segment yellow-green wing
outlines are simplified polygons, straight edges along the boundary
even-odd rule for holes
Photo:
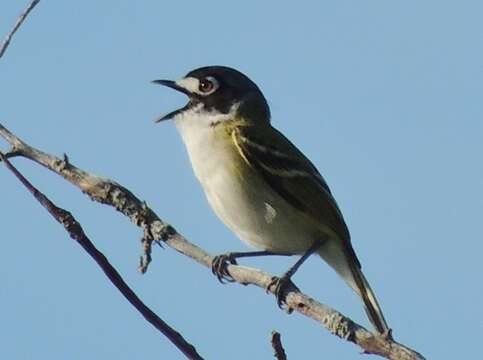
[[[313,164],[282,134],[270,125],[265,128],[250,126],[240,126],[235,128],[233,134],[234,140],[244,159],[260,173],[266,182],[295,208],[305,213],[337,234],[345,243],[350,244],[350,235],[341,213],[336,202],[331,193],[327,184]]]

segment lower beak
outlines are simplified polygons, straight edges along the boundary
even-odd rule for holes
[[[169,113],[159,117],[154,120],[155,123],[158,123],[167,120],[173,119],[176,115],[181,113],[189,109],[190,105],[190,103],[188,103],[188,104],[181,108],[173,111]]]
[[[190,97],[191,97],[192,94],[186,89],[178,85],[175,81],[169,80],[155,80],[151,83],[162,85],[183,93]],[[156,124],[157,123],[174,118],[177,114],[181,113],[189,108],[190,103],[184,106],[184,107],[171,112],[158,118],[154,120]]]

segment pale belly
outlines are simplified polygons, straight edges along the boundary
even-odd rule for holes
[[[311,229],[298,212],[288,204],[260,178],[253,171],[246,163],[241,163],[244,168],[241,176],[233,167],[233,159],[228,158],[226,154],[231,152],[221,148],[216,151],[210,151],[209,159],[200,152],[190,152],[190,158],[196,175],[202,186],[208,201],[216,214],[241,240],[257,248],[274,252],[303,253],[317,240],[318,229]]]
[[[211,179],[202,185],[209,203],[219,218],[243,241],[257,248],[277,252],[302,253],[307,250],[316,238],[315,233],[308,233],[306,228],[300,225],[304,222],[299,217],[298,213],[281,200],[279,196],[268,188],[264,182],[252,179],[247,182],[229,174],[229,170],[220,168],[211,175]],[[252,191],[256,187],[265,191]]]

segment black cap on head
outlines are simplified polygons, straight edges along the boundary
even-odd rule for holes
[[[237,70],[226,66],[206,66],[191,71],[180,81],[175,82],[166,80],[157,80],[153,82],[164,85],[187,94],[190,98],[190,102],[183,108],[169,114],[161,119],[170,118],[179,113],[187,110],[199,103],[203,103],[205,111],[216,111],[222,113],[228,113],[234,104],[239,104],[237,115],[255,121],[270,122],[270,111],[266,100],[264,96],[257,85],[245,75]],[[196,79],[196,88],[191,88],[188,86],[183,87],[182,80]]]

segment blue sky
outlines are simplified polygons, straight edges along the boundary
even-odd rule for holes
[[[148,83],[155,78],[178,78],[197,66],[220,64],[237,67],[260,85],[270,104],[274,123],[311,158],[328,182],[344,214],[364,270],[378,296],[396,339],[435,359],[475,358],[483,329],[483,288],[481,280],[483,186],[483,84],[483,46],[482,3],[477,1],[323,1],[302,1],[293,6],[274,1],[223,2],[95,1],[70,2],[42,0],[18,33],[0,63],[0,122],[29,143],[53,154],[67,153],[74,164],[117,181],[131,189],[184,235],[212,253],[247,249],[213,216],[191,171],[184,148],[172,124],[153,124],[152,119],[185,103],[183,96]],[[0,168],[1,201],[0,306],[1,358],[99,359],[104,358],[129,359],[155,356],[179,360],[184,357],[134,311],[87,256],[46,213],[5,169]],[[16,166],[60,206],[72,211],[96,245],[102,250],[142,299],[197,347],[206,359],[271,359],[270,330],[280,330],[289,359],[314,358],[354,359],[359,356],[359,349],[332,336],[314,322],[295,314],[289,316],[277,309],[274,299],[256,288],[219,284],[209,271],[169,249],[154,249],[154,262],[145,276],[137,273],[140,231],[110,208],[94,203],[61,179],[26,160],[14,160]],[[312,258],[293,279],[301,289],[369,327],[360,302],[319,258]],[[0,35],[6,34],[25,4],[21,1],[8,0],[0,2]],[[251,259],[242,262],[281,274],[295,259]]]

